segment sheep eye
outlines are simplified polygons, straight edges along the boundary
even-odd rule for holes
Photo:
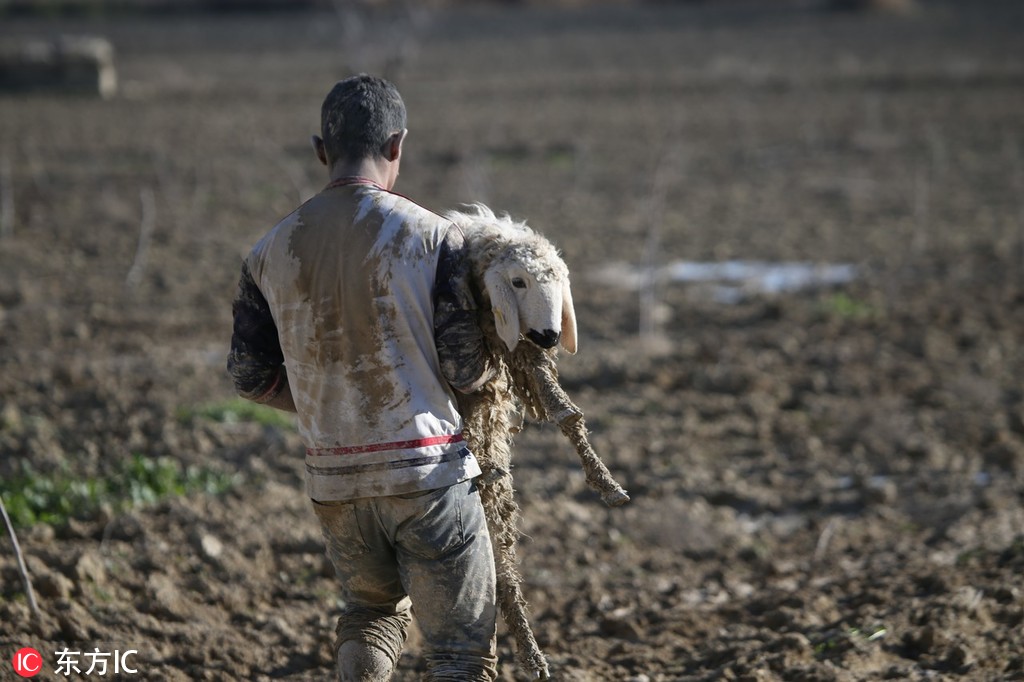
[[[519,277],[516,277],[511,280],[512,285],[516,288],[525,289],[527,285],[523,279]]]

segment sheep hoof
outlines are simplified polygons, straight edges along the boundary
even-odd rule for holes
[[[583,418],[583,412],[578,408],[574,406],[570,406],[551,416],[550,421],[560,425],[568,427],[579,421]]]
[[[494,483],[506,476],[510,473],[500,467],[493,467],[483,472],[477,479],[477,482],[482,485],[489,485]]]
[[[533,665],[533,679],[544,680],[550,680],[551,678],[550,672],[546,660],[544,656],[538,652]]]
[[[605,492],[600,495],[607,506],[612,507],[622,506],[631,500],[626,491],[620,488],[620,489]]]

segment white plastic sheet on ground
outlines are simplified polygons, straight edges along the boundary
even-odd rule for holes
[[[825,264],[806,262],[779,262],[732,260],[719,262],[677,261],[654,268],[636,266],[624,263],[611,263],[594,272],[591,279],[634,291],[671,282],[706,284],[713,285],[711,292],[714,300],[724,303],[736,303],[751,295],[762,294],[781,294],[814,288],[841,285],[854,280],[858,276],[857,267],[851,264]]]

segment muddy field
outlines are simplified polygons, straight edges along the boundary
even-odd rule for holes
[[[353,70],[388,71],[407,97],[411,127],[399,190],[435,210],[479,200],[529,221],[559,244],[574,276],[581,353],[560,363],[565,386],[586,413],[594,445],[634,498],[625,508],[607,509],[585,485],[569,445],[551,425],[531,425],[518,439],[515,474],[523,512],[522,561],[536,632],[559,680],[1024,680],[1024,48],[1024,8],[1018,2],[924,3],[911,15],[824,12],[812,4],[722,2],[591,9],[465,9],[343,23],[335,13],[5,20],[3,39],[71,32],[106,35],[116,46],[120,93],[109,101],[43,94],[0,98],[0,477],[46,479],[113,480],[140,458],[189,466],[232,481],[227,492],[169,497],[125,511],[115,498],[65,523],[21,526],[18,533],[43,614],[33,624],[12,551],[0,541],[0,679],[16,679],[9,661],[21,646],[35,646],[47,662],[38,679],[58,679],[56,651],[135,650],[136,680],[327,680],[338,597],[300,481],[301,445],[290,426],[223,414],[233,391],[223,368],[240,257],[263,232],[326,181],[307,144],[326,88]],[[778,293],[659,277],[675,261],[853,265],[853,281]],[[395,680],[414,680],[421,668],[415,633]],[[501,638],[501,680],[517,679],[509,641]]]

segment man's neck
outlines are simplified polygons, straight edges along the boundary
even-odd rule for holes
[[[331,182],[349,178],[362,178],[370,181],[386,189],[391,190],[390,174],[385,163],[371,159],[365,159],[357,162],[339,162],[330,168],[329,177]]]

